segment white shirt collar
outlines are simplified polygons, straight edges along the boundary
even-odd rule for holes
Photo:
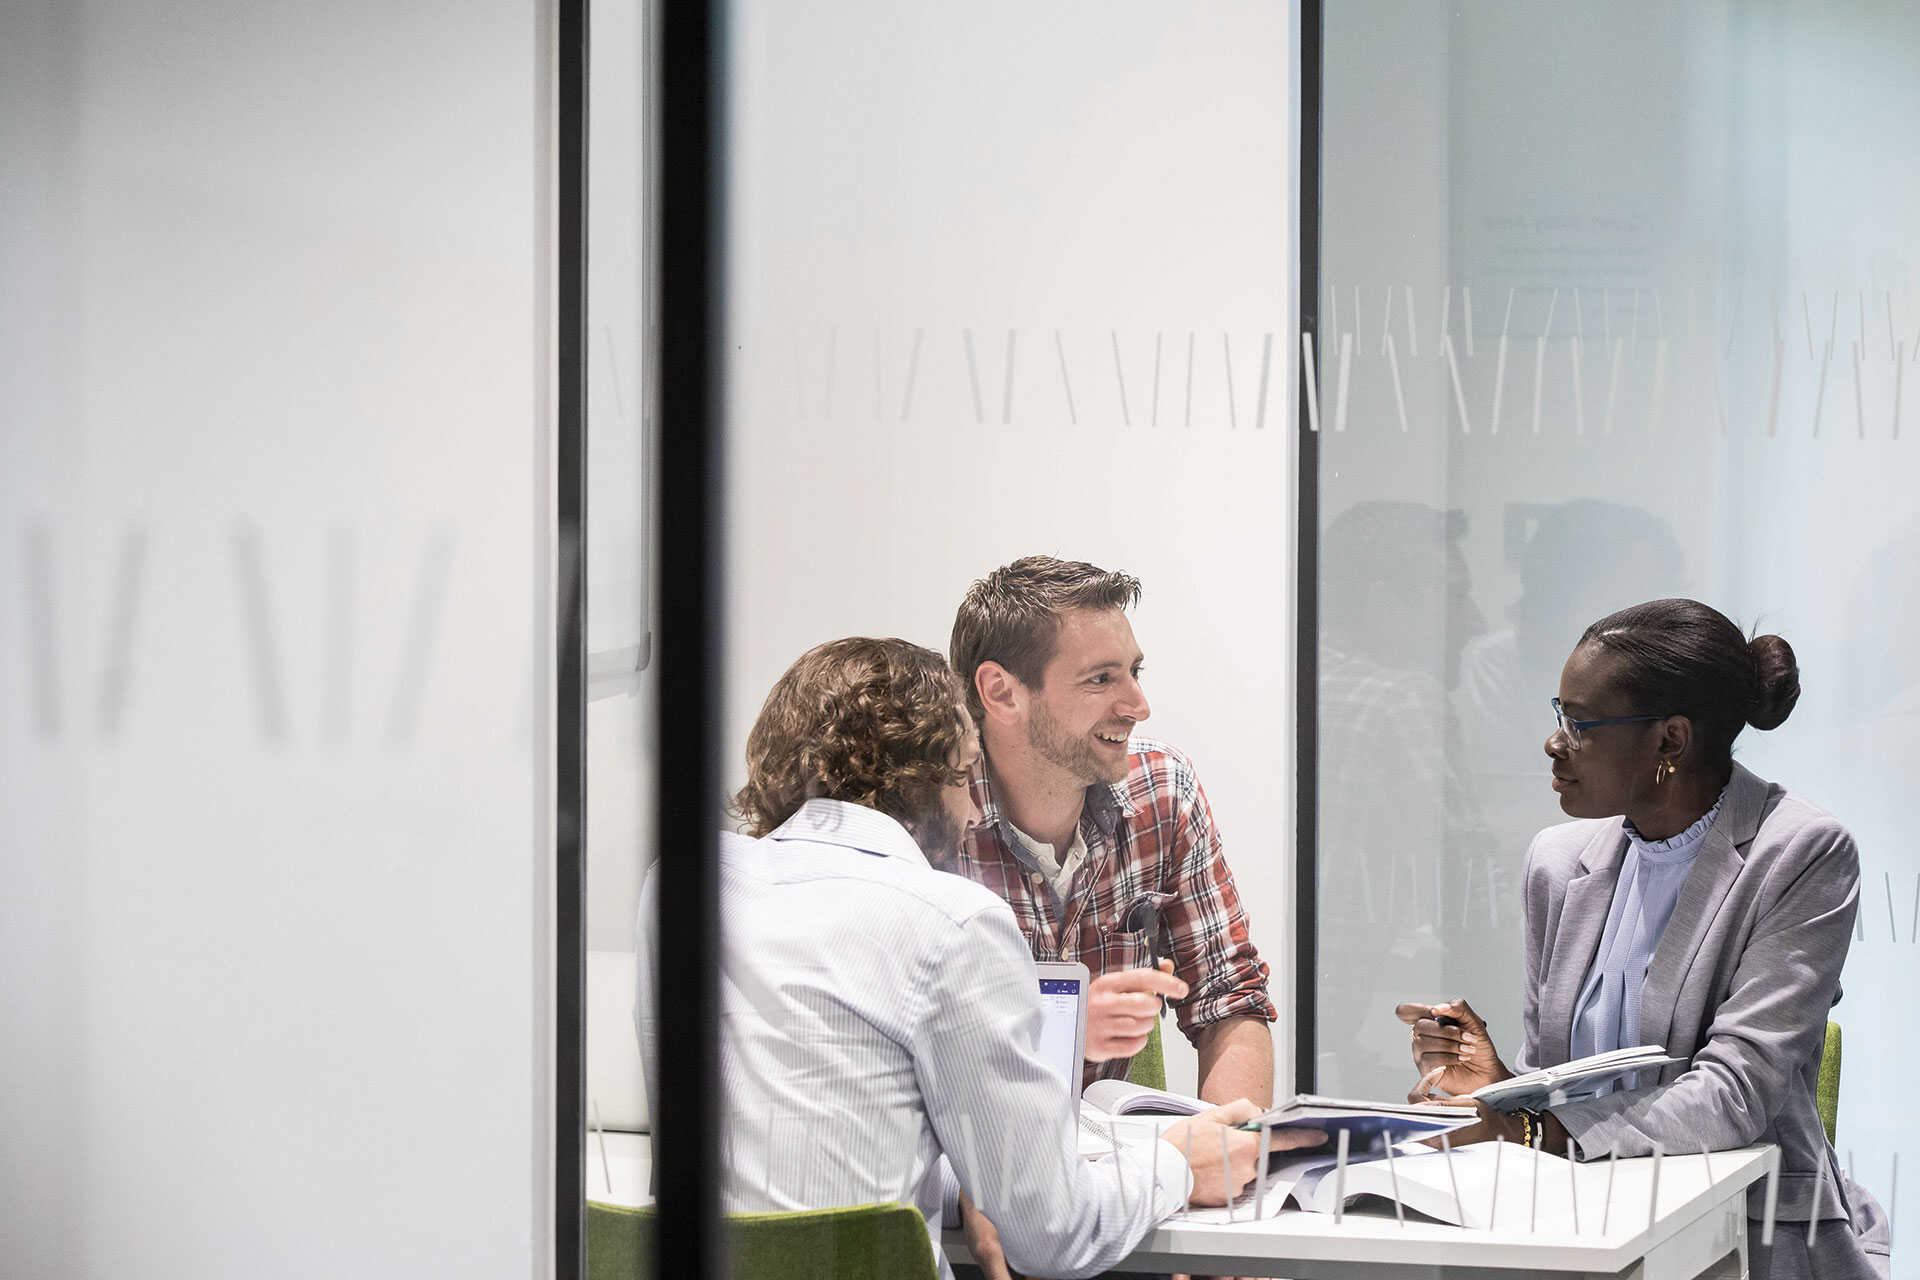
[[[766,839],[801,841],[834,845],[878,856],[902,858],[921,866],[929,865],[925,856],[906,829],[894,818],[866,806],[824,798],[808,799],[786,822],[768,835]]]

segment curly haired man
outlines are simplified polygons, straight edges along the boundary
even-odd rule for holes
[[[941,1219],[965,1196],[969,1232],[997,1233],[1006,1260],[1022,1270],[1058,1277],[1108,1270],[1190,1194],[1196,1203],[1225,1203],[1253,1176],[1255,1135],[1230,1127],[1256,1112],[1244,1099],[1092,1163],[1078,1158],[1069,1101],[1036,1047],[1042,1014],[1028,948],[1005,902],[977,884],[931,868],[929,855],[950,856],[978,816],[969,783],[980,746],[959,685],[940,655],[901,640],[852,638],[821,645],[801,657],[772,689],[748,739],[748,782],[734,800],[748,833],[720,837],[721,906],[728,933],[722,987],[722,1091],[727,1138],[724,1207],[730,1211],[800,1210],[901,1199],[917,1204],[937,1241]],[[654,1060],[653,955],[642,937],[637,1021],[644,1063]],[[651,877],[641,899],[643,935],[658,905]],[[1000,1275],[990,1233],[973,1239]]]

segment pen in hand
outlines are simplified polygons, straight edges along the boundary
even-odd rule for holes
[[[1092,1063],[1134,1055],[1144,1048],[1151,1037],[1160,1015],[1161,997],[1186,998],[1189,987],[1164,964],[1157,968],[1139,967],[1108,972],[1094,979],[1089,989],[1084,1057]]]
[[[1133,904],[1123,923],[1123,928],[1129,932],[1145,932],[1148,936],[1152,967],[1164,973],[1173,974],[1172,958],[1167,955],[1163,934],[1159,926],[1158,914],[1151,900],[1143,898]],[[1159,998],[1160,1014],[1164,1016],[1169,1001],[1163,993]]]

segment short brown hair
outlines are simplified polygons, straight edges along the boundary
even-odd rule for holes
[[[985,661],[998,662],[1028,687],[1038,687],[1055,652],[1062,612],[1072,609],[1126,609],[1138,602],[1142,584],[1129,574],[1047,556],[1027,556],[1002,567],[972,584],[958,609],[950,640],[951,666],[964,685],[967,707],[978,718],[982,713],[974,678]]]
[[[754,837],[767,835],[791,817],[809,798],[821,797],[865,805],[911,826],[937,811],[941,789],[959,782],[965,775],[951,763],[966,731],[957,681],[939,653],[903,640],[854,637],[821,644],[797,659],[770,691],[747,741],[748,782],[733,799],[733,808]]]

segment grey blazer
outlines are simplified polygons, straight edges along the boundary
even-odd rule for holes
[[[1817,1116],[1815,1087],[1829,1010],[1839,997],[1839,977],[1851,941],[1858,896],[1858,857],[1853,837],[1834,817],[1735,763],[1731,781],[1648,967],[1642,1000],[1641,1039],[1689,1062],[1666,1068],[1657,1084],[1551,1108],[1585,1159],[1650,1155],[1656,1142],[1671,1154],[1775,1142],[1783,1155],[1777,1215],[1794,1221],[1851,1217],[1853,1201]],[[1575,1005],[1602,934],[1627,846],[1622,818],[1568,822],[1539,832],[1529,849],[1524,873],[1526,925],[1525,1047],[1517,1071],[1567,1061]],[[1764,1182],[1750,1194],[1750,1215],[1762,1214]],[[1828,1166],[1819,1210],[1815,1211],[1816,1170]]]

